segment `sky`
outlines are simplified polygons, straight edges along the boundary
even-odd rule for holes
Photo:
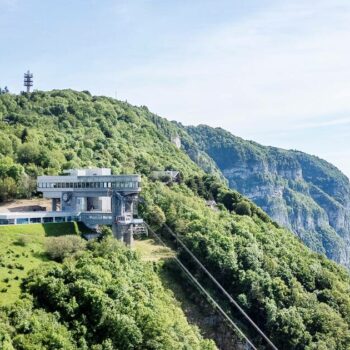
[[[60,88],[87,90],[96,95],[108,95],[138,105],[145,105],[158,115],[190,125],[206,124],[224,128],[236,135],[268,145],[304,151],[328,160],[350,177],[350,0],[190,0],[113,0],[0,0],[0,86],[8,86],[12,93],[22,91],[23,74],[28,68],[33,72],[35,88],[41,90]]]

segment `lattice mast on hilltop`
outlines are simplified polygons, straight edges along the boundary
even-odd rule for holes
[[[30,93],[31,87],[33,87],[33,75],[28,69],[27,73],[24,73],[24,85],[26,88],[27,93]]]

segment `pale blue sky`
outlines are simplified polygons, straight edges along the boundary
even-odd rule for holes
[[[350,176],[350,0],[297,0],[289,1],[275,0],[175,1],[49,0],[0,0],[0,86],[8,85],[11,91],[17,92],[21,90],[23,72],[29,68],[35,74],[35,88],[43,90],[58,88],[70,88],[117,97],[137,105],[146,105],[159,115],[188,124],[205,124],[224,127],[239,136],[269,145],[302,150],[317,155],[333,163]]]

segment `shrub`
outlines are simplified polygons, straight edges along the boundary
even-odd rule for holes
[[[15,245],[18,245],[22,247],[26,247],[30,242],[31,241],[30,237],[24,235],[20,235],[22,236],[19,236],[15,243]]]
[[[246,201],[240,201],[236,206],[235,210],[238,215],[246,215],[251,216],[252,214],[250,204]]]
[[[80,237],[75,235],[65,235],[67,236],[53,237],[48,237],[45,243],[46,252],[51,259],[58,261],[62,261],[67,257],[71,255],[76,253],[76,252],[84,250],[86,246],[86,242]]]
[[[101,232],[100,237],[100,239],[103,239],[107,237],[111,237],[113,236],[112,229],[108,226],[102,226],[101,229],[100,234]]]

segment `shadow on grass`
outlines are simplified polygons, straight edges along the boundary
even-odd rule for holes
[[[44,262],[49,261],[50,261],[50,259],[46,252],[36,252],[32,253],[32,256],[37,259],[44,261]]]
[[[92,231],[92,230],[86,227],[83,223],[79,222],[65,222],[61,223],[46,223],[42,224],[44,231],[46,236],[50,237],[51,236],[72,235],[80,235],[93,232]]]

